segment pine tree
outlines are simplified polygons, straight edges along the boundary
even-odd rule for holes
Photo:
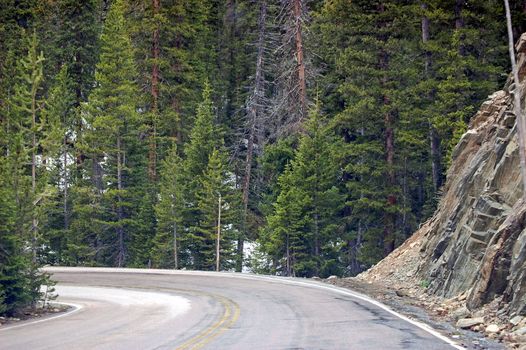
[[[273,270],[287,276],[296,276],[296,265],[298,259],[305,259],[307,250],[306,243],[302,243],[302,229],[304,225],[302,214],[304,203],[306,199],[304,194],[299,192],[290,181],[291,168],[287,167],[286,171],[279,177],[279,186],[281,191],[274,205],[274,210],[271,216],[267,218],[267,226],[262,230],[260,239],[263,248],[272,258],[274,266]],[[304,261],[301,267],[305,268],[312,267],[312,260],[310,266],[306,266]]]
[[[46,88],[50,88],[54,78],[60,71],[63,65],[67,65],[72,87],[75,97],[75,107],[86,101],[93,86],[95,68],[98,58],[98,38],[100,34],[101,5],[102,1],[98,0],[77,1],[73,0],[60,0],[51,2],[35,1],[32,10],[34,18],[33,26],[39,33],[42,49],[47,59],[45,63],[46,84]]]
[[[197,108],[195,122],[190,135],[190,139],[184,150],[185,156],[185,170],[188,175],[188,179],[189,185],[194,193],[198,186],[198,176],[202,175],[206,169],[210,155],[212,154],[213,149],[219,147],[221,143],[221,133],[219,128],[215,125],[213,107],[211,99],[211,86],[206,82],[202,94],[202,100]]]
[[[336,145],[335,138],[331,136],[331,131],[321,123],[318,110],[313,110],[306,128],[306,134],[301,138],[293,159],[279,180],[280,193],[274,206],[274,212],[268,219],[268,225],[262,239],[270,255],[285,261],[280,268],[285,275],[306,276],[320,275],[325,276],[340,272],[341,264],[338,258],[338,251],[342,241],[337,232],[341,232],[340,215],[344,202],[344,197],[337,186],[338,176],[338,165],[335,157]]]
[[[505,43],[505,26],[501,25],[504,14],[502,3],[484,2],[472,2],[456,1],[454,6],[439,1],[435,6],[444,13],[449,28],[436,33],[433,39],[435,41],[433,54],[436,58],[438,68],[436,70],[438,81],[435,103],[431,112],[433,123],[443,141],[443,155],[444,163],[449,165],[451,161],[451,154],[454,147],[467,128],[469,120],[478,107],[479,103],[485,99],[489,93],[498,89],[504,82],[503,77],[500,73],[507,70],[508,63],[505,59],[506,48]],[[494,28],[490,31],[485,31],[486,26]],[[484,36],[484,40],[479,39]]]
[[[231,180],[231,175],[226,169],[226,160],[224,152],[214,149],[210,156],[206,170],[199,178],[199,188],[196,194],[198,215],[197,216],[197,226],[189,231],[188,239],[193,253],[194,268],[212,270],[216,267],[216,247],[219,231],[219,269],[228,269],[234,266],[234,239],[238,237],[239,217],[239,197]]]
[[[203,88],[203,83],[207,77],[214,76],[210,66],[206,63],[208,59],[212,60],[215,55],[212,51],[216,46],[210,44],[210,29],[206,24],[209,14],[210,4],[206,1],[191,1],[172,0],[162,4],[160,15],[166,19],[166,24],[160,34],[162,39],[160,43],[161,56],[160,69],[163,77],[160,87],[160,112],[162,116],[159,121],[159,137],[175,138],[180,146],[187,141],[194,122],[195,112],[201,97],[200,92]]]
[[[266,1],[257,1],[251,2],[231,0],[224,3],[218,52],[218,61],[220,72],[219,81],[214,83],[216,91],[221,92],[217,97],[220,108],[218,112],[221,124],[225,127],[225,145],[234,145],[240,141],[239,137],[245,137],[247,132],[244,128],[246,101],[252,98],[254,85],[258,79],[257,67],[261,57],[259,48],[264,49],[268,41],[268,34],[266,29],[268,18],[266,11],[268,6]],[[259,80],[261,80],[261,73],[259,73]],[[259,67],[260,72],[264,67]]]
[[[17,208],[15,195],[12,191],[11,184],[0,181],[0,192],[2,196],[0,202],[0,314],[5,315],[12,316],[17,312],[27,307],[35,307],[37,301],[42,299],[41,286],[46,285],[50,287],[54,284],[49,280],[49,275],[38,271],[38,266],[33,263],[32,256],[27,254],[26,244],[22,238],[18,233],[16,227]],[[5,175],[1,178],[6,179],[10,176],[5,170],[11,171],[4,159],[0,159],[1,166],[0,174]]]
[[[27,144],[27,113],[20,114],[21,108],[15,105],[23,100],[20,95],[27,89],[27,82],[20,78],[23,72],[21,64],[17,67],[16,84],[13,90],[13,95],[9,95],[5,105],[5,117],[2,121],[2,128],[0,132],[0,138],[2,142],[2,153],[0,157],[0,247],[0,293],[2,301],[0,308],[1,313],[11,315],[31,302],[31,296],[29,286],[29,272],[32,268],[32,257],[25,248],[30,247],[30,225],[33,209],[31,202],[31,178],[26,171],[29,163],[30,148]]]
[[[382,160],[383,156],[382,140],[378,136],[383,134],[382,129],[383,119],[381,113],[378,92],[380,90],[376,68],[378,56],[377,47],[371,47],[378,42],[369,36],[369,32],[373,30],[374,8],[362,8],[357,4],[347,6],[345,1],[334,1],[325,5],[316,23],[320,28],[320,42],[328,44],[325,59],[330,65],[330,70],[327,74],[328,78],[334,81],[341,81],[339,87],[329,95],[335,106],[333,125],[337,134],[341,135],[344,142],[340,157],[344,171],[344,183],[349,196],[347,200],[346,220],[347,244],[345,250],[349,252],[348,263],[351,269],[360,264],[353,261],[360,259],[353,254],[363,252],[362,245],[366,234],[370,236],[366,239],[374,248],[380,245],[382,209],[384,200],[383,195],[385,165]],[[366,255],[381,258],[381,252],[368,251]],[[342,21],[334,22],[334,16],[339,16]],[[346,76],[353,76],[353,80],[345,80]],[[365,234],[363,227],[369,228]],[[332,101],[325,103],[330,106]],[[364,27],[363,32],[358,28]],[[353,48],[347,50],[342,48]]]
[[[23,241],[16,228],[17,216],[17,211],[16,194],[12,185],[14,184],[7,180],[12,178],[10,174],[12,167],[7,157],[2,156],[0,159],[0,265],[0,314],[11,314],[19,308],[27,305],[31,300],[27,288],[27,269],[29,265],[27,258],[23,253]]]
[[[38,164],[37,159],[40,145],[42,125],[41,112],[42,107],[41,94],[41,85],[43,77],[43,64],[44,58],[42,52],[38,52],[38,43],[35,31],[29,40],[28,38],[27,55],[24,59],[19,61],[19,67],[17,71],[19,79],[13,90],[14,90],[10,104],[10,123],[13,125],[12,132],[19,132],[23,140],[19,146],[23,147],[29,156],[31,187],[31,198],[37,204],[40,200],[36,201],[41,188],[41,183],[37,173]],[[27,238],[31,241],[30,247],[32,251],[34,264],[37,258],[37,239],[39,231],[37,212],[36,204],[31,210],[32,221]]]
[[[388,253],[401,241],[403,221],[401,189],[405,174],[400,171],[402,158],[400,149],[401,129],[400,114],[408,94],[407,89],[414,84],[414,73],[406,61],[416,55],[412,38],[418,24],[411,15],[411,4],[403,2],[391,2],[373,3],[358,2],[350,4],[344,1],[333,1],[325,4],[315,16],[315,28],[319,35],[317,40],[327,66],[325,76],[328,88],[323,98],[330,113],[335,115],[331,125],[344,142],[340,155],[341,166],[344,170],[343,179],[348,192],[347,207],[344,214],[346,218],[346,245],[343,250],[347,260],[349,273],[359,272],[364,262],[371,263]]]
[[[44,58],[42,53],[38,49],[38,40],[35,31],[27,40],[27,56],[19,61],[17,69],[18,79],[13,88],[13,94],[9,102],[9,122],[11,126],[8,133],[14,133],[16,142],[13,146],[16,148],[17,160],[13,164],[19,168],[13,172],[16,182],[15,189],[23,178],[27,177],[30,182],[30,192],[21,194],[19,198],[25,197],[25,203],[19,202],[21,213],[27,210],[31,219],[31,224],[22,221],[26,220],[21,217],[24,237],[32,252],[32,262],[36,269],[39,253],[38,248],[41,237],[42,222],[47,216],[44,209],[50,189],[47,185],[47,172],[46,166],[49,160],[49,150],[54,142],[52,129],[53,125],[47,122],[42,113],[43,105],[42,94],[43,64]],[[24,173],[26,161],[30,164],[29,173]],[[23,210],[22,205],[26,206]]]
[[[101,239],[108,248],[105,259],[113,260],[117,266],[124,266],[128,255],[127,246],[130,234],[130,226],[135,224],[130,214],[131,199],[127,180],[130,175],[128,160],[133,144],[137,142],[137,134],[141,125],[136,108],[137,93],[135,84],[136,74],[132,45],[128,33],[124,16],[125,6],[123,1],[116,1],[110,8],[101,37],[101,53],[95,76],[96,86],[90,96],[87,110],[90,116],[90,132],[86,137],[86,143],[91,147],[92,177],[99,193],[100,206],[106,207],[104,216],[97,219],[106,227],[105,234]],[[140,147],[131,155],[140,156],[141,152]]]
[[[152,33],[152,41],[151,48],[152,56],[151,79],[151,118],[149,134],[149,151],[148,174],[151,180],[155,181],[157,176],[157,129],[159,110],[160,74],[160,40],[161,22],[163,19],[160,15],[160,11],[161,5],[160,0],[152,0],[152,17],[154,23]]]
[[[186,188],[184,197],[186,203],[185,221],[184,225],[189,232],[185,234],[184,243],[192,253],[192,263],[194,268],[202,268],[211,269],[213,265],[211,256],[213,248],[210,238],[212,223],[212,208],[217,208],[217,201],[212,204],[206,203],[203,192],[203,186],[208,186],[208,191],[212,191],[212,186],[217,185],[213,177],[223,176],[223,167],[226,162],[225,158],[216,159],[219,155],[212,158],[212,154],[218,150],[223,144],[220,130],[215,126],[211,98],[211,92],[209,84],[205,83],[202,100],[197,109],[195,123],[190,135],[190,140],[185,149],[185,156],[184,164]],[[220,168],[210,169],[209,161],[220,162],[212,165]],[[218,193],[219,187],[212,195],[218,198],[214,193]],[[211,181],[211,183],[204,183],[204,181]],[[207,175],[207,171],[212,172]]]
[[[165,29],[168,19],[167,15],[164,10],[166,3],[158,0],[127,1],[125,15],[129,32],[133,45],[138,74],[138,86],[140,86],[140,104],[145,114],[144,136],[148,138],[148,177],[154,188],[157,180],[157,163],[159,156],[159,132],[163,133],[159,128],[159,123],[162,119],[161,111],[165,108],[161,96],[161,88],[164,83],[163,74],[169,65],[164,53],[161,49],[161,44],[165,37]]]
[[[47,203],[52,191],[47,185],[47,165],[54,135],[52,125],[42,115],[41,87],[43,76],[43,55],[38,49],[38,40],[35,32],[27,38],[26,56],[20,59],[15,69],[16,77],[12,94],[6,102],[7,117],[2,122],[2,133],[6,140],[0,160],[0,171],[3,179],[0,183],[0,190],[5,197],[5,210],[1,214],[5,220],[1,227],[4,232],[1,244],[5,249],[1,257],[5,264],[0,274],[1,293],[7,306],[5,312],[12,313],[20,308],[28,306],[35,307],[36,303],[42,296],[40,289],[42,285],[50,283],[48,274],[39,271],[41,260],[39,247],[42,240],[42,228],[47,217]]]
[[[180,266],[180,248],[183,231],[182,226],[184,211],[184,185],[183,162],[177,152],[176,144],[174,144],[169,153],[162,162],[160,176],[160,180],[159,201],[156,206],[157,231],[154,241],[153,264],[157,267],[178,269]]]
[[[72,147],[77,111],[74,107],[75,103],[75,93],[73,89],[67,67],[64,65],[57,76],[49,94],[43,114],[45,121],[49,126],[49,130],[43,143],[48,152],[48,181],[54,190],[59,190],[60,194],[54,196],[48,204],[48,211],[46,224],[44,228],[46,245],[46,262],[51,263],[58,263],[62,264],[70,262],[68,254],[68,242],[72,238],[69,228],[69,221],[71,214],[71,199],[69,195],[70,189],[73,182],[72,166],[74,162],[74,152]]]

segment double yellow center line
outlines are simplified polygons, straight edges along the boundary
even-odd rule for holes
[[[240,309],[238,304],[231,300],[221,296],[213,295],[213,298],[217,300],[222,304],[224,311],[222,317],[212,325],[184,343],[176,348],[176,350],[196,349],[200,349],[202,348],[228,329],[236,322],[240,314]]]

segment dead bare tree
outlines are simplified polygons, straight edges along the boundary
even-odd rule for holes
[[[526,122],[522,112],[521,101],[522,89],[522,85],[519,79],[518,68],[516,62],[514,46],[514,42],[510,9],[508,0],[504,0],[506,13],[508,36],[509,51],[512,68],[512,72],[514,81],[514,87],[513,91],[514,101],[514,113],[516,117],[517,133],[519,141],[519,150],[521,171],[523,186],[523,197],[526,202],[526,157],[525,140]]]
[[[276,133],[280,136],[285,136],[303,131],[303,123],[307,116],[308,112],[307,83],[309,71],[304,46],[306,28],[305,24],[308,20],[307,0],[282,0],[277,20],[281,33],[281,37],[275,53],[277,58],[276,77],[276,92],[272,114],[276,119]]]
[[[238,241],[238,262],[236,268],[240,272],[242,267],[244,244],[245,237],[248,237],[248,208],[250,193],[253,163],[256,145],[260,145],[261,141],[262,125],[265,113],[265,88],[266,84],[264,72],[264,62],[267,33],[267,0],[259,0],[258,28],[258,35],[256,45],[257,51],[255,73],[250,94],[247,100],[246,107],[246,113],[245,132],[243,138],[246,142],[246,152],[244,168],[244,176],[242,184],[243,220],[243,232]]]
[[[220,254],[221,234],[221,209],[222,201],[221,194],[219,194],[218,199],[218,212],[217,227],[216,248],[216,271],[219,272],[220,270]]]

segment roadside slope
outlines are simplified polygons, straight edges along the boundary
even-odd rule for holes
[[[374,267],[358,276],[358,279],[370,282],[379,281],[407,290],[424,290],[429,294],[457,300],[456,307],[469,309],[460,316],[473,315],[477,309],[490,305],[496,310],[490,317],[498,317],[499,327],[512,331],[526,327],[526,321],[513,325],[504,321],[526,313],[526,206],[521,199],[523,192],[520,175],[516,120],[512,110],[512,96],[514,85],[509,79],[504,89],[491,95],[472,119],[468,130],[462,137],[455,149],[440,203],[433,217],[429,220],[401,246]],[[526,36],[522,35],[517,46],[521,80],[526,76]]]

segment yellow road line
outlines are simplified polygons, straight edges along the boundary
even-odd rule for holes
[[[230,311],[232,314],[229,320],[227,317],[225,325],[219,328],[215,333],[201,340],[193,349],[201,349],[209,343],[215,338],[219,336],[232,326],[236,322],[239,317],[240,313],[240,309],[237,303],[230,300],[227,300],[231,303],[230,306],[234,311]]]
[[[177,350],[196,349],[201,349],[210,342],[232,326],[237,320],[240,314],[240,307],[233,301],[223,297],[215,295],[211,296],[218,300],[224,308],[224,312],[221,318],[211,326],[206,329],[197,335],[176,348]]]
[[[140,287],[135,287],[131,289],[140,289],[172,292],[177,291],[184,293],[202,295],[218,300],[224,308],[224,312],[221,318],[212,325],[198,334],[177,347],[176,350],[201,349],[232,326],[238,319],[240,315],[240,308],[238,304],[230,299],[214,294],[206,292],[186,289],[174,288],[162,288]],[[124,287],[110,286],[114,288],[128,289]],[[102,285],[102,287],[109,287],[105,285]]]
[[[202,339],[206,339],[209,334],[213,334],[213,332],[221,326],[227,320],[230,315],[230,308],[229,304],[218,298],[217,298],[223,306],[225,310],[221,318],[211,326],[206,329],[200,333],[196,336],[190,339],[178,347],[177,350],[182,350],[191,348],[199,343]]]

